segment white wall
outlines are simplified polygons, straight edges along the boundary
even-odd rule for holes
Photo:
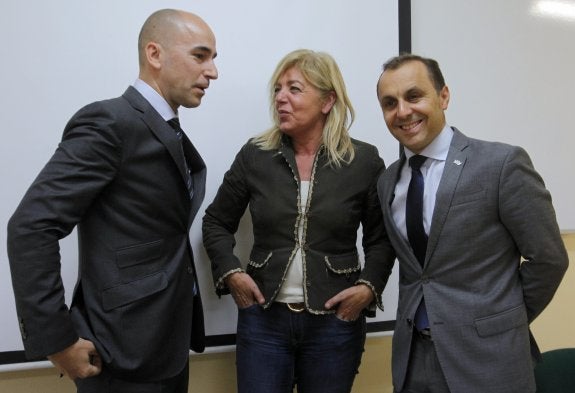
[[[575,128],[573,124],[575,81],[575,53],[573,42],[575,35],[575,0],[554,1],[542,0],[412,0],[412,52],[436,59],[440,64],[451,93],[451,99],[446,121],[471,137],[500,141],[522,146],[529,152],[536,168],[544,179],[552,195],[560,227],[564,231],[575,230],[575,210],[572,203],[575,192],[575,155],[573,151],[575,144]],[[544,13],[544,9],[556,9],[561,13],[551,16]]]
[[[358,117],[352,129],[352,136],[375,144],[388,163],[397,157],[397,143],[388,135],[375,97],[375,86],[383,61],[398,52],[397,0],[362,0],[361,5],[345,0],[292,0],[288,2],[267,0],[213,0],[205,1],[101,0],[92,2],[69,0],[53,2],[41,0],[6,0],[0,13],[0,34],[3,38],[3,52],[0,67],[2,142],[0,146],[0,177],[3,187],[0,209],[0,293],[2,300],[0,304],[0,352],[21,350],[6,253],[6,223],[29,185],[56,148],[64,126],[71,115],[82,106],[92,101],[120,95],[137,76],[137,36],[144,19],[159,7],[183,8],[198,13],[211,25],[217,37],[219,78],[212,83],[199,109],[181,111],[182,124],[208,164],[208,182],[205,204],[197,217],[203,217],[203,209],[212,199],[225,171],[242,144],[251,136],[264,130],[269,125],[267,83],[276,64],[289,51],[302,47],[330,52],[339,63]],[[199,259],[201,288],[205,304],[208,335],[235,333],[236,311],[230,296],[220,300],[214,295],[208,260],[201,246],[199,219],[191,232],[192,243]],[[63,274],[69,299],[76,274],[76,240],[73,234],[62,242]],[[394,320],[397,291],[389,287],[386,293],[386,313],[380,313],[377,320]],[[249,225],[243,225],[239,237],[239,255],[247,255],[249,248]]]

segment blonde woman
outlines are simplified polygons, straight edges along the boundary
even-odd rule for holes
[[[239,393],[289,393],[296,384],[298,392],[313,393],[317,392],[344,393],[349,392],[358,369],[364,347],[366,329],[365,315],[372,315],[376,304],[381,306],[380,297],[393,257],[385,236],[375,184],[385,165],[374,146],[351,138],[348,132],[354,113],[338,66],[329,54],[298,49],[281,60],[270,81],[270,96],[273,125],[268,131],[248,141],[238,153],[203,221],[204,244],[211,260],[216,290],[219,295],[231,293],[239,309],[237,336],[237,367],[238,389]],[[240,219],[249,205],[253,224],[254,242],[247,268],[233,253],[234,238]],[[363,268],[356,248],[357,232],[361,223],[365,261]]]

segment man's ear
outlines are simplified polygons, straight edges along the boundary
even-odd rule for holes
[[[445,110],[449,107],[448,106],[450,98],[450,93],[448,88],[446,84],[442,89],[439,94],[441,102],[442,109]]]
[[[160,44],[155,42],[148,42],[145,48],[146,59],[152,68],[157,69],[161,68],[161,60],[162,48]]]

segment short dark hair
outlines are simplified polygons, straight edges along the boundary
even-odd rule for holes
[[[383,66],[383,73],[387,70],[395,70],[406,63],[412,61],[419,61],[425,65],[427,69],[429,77],[438,93],[441,91],[446,84],[438,63],[436,60],[409,53],[404,53],[389,59]]]

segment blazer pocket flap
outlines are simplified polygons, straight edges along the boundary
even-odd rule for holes
[[[486,317],[479,318],[475,320],[475,326],[480,337],[486,337],[502,333],[509,330],[528,324],[527,316],[525,308],[521,305],[497,314]]]
[[[102,297],[103,307],[105,311],[109,311],[115,308],[126,305],[164,290],[168,284],[168,280],[166,275],[163,271],[131,282],[106,289],[102,293]]]
[[[329,270],[335,273],[340,274],[347,274],[359,271],[361,268],[359,257],[359,255],[355,252],[346,254],[339,255],[325,256],[324,259],[326,265]]]
[[[253,249],[250,255],[250,260],[249,258],[248,266],[258,269],[261,268],[266,265],[273,254],[273,252],[269,251],[259,250]]]
[[[116,257],[117,263],[120,268],[124,268],[145,263],[159,259],[162,255],[163,249],[163,240],[157,240],[149,243],[141,244],[120,249],[116,253]]]
[[[452,206],[460,205],[472,202],[478,200],[484,199],[486,195],[486,189],[474,189],[473,190],[469,190],[465,192],[459,191],[454,197],[452,202]]]

